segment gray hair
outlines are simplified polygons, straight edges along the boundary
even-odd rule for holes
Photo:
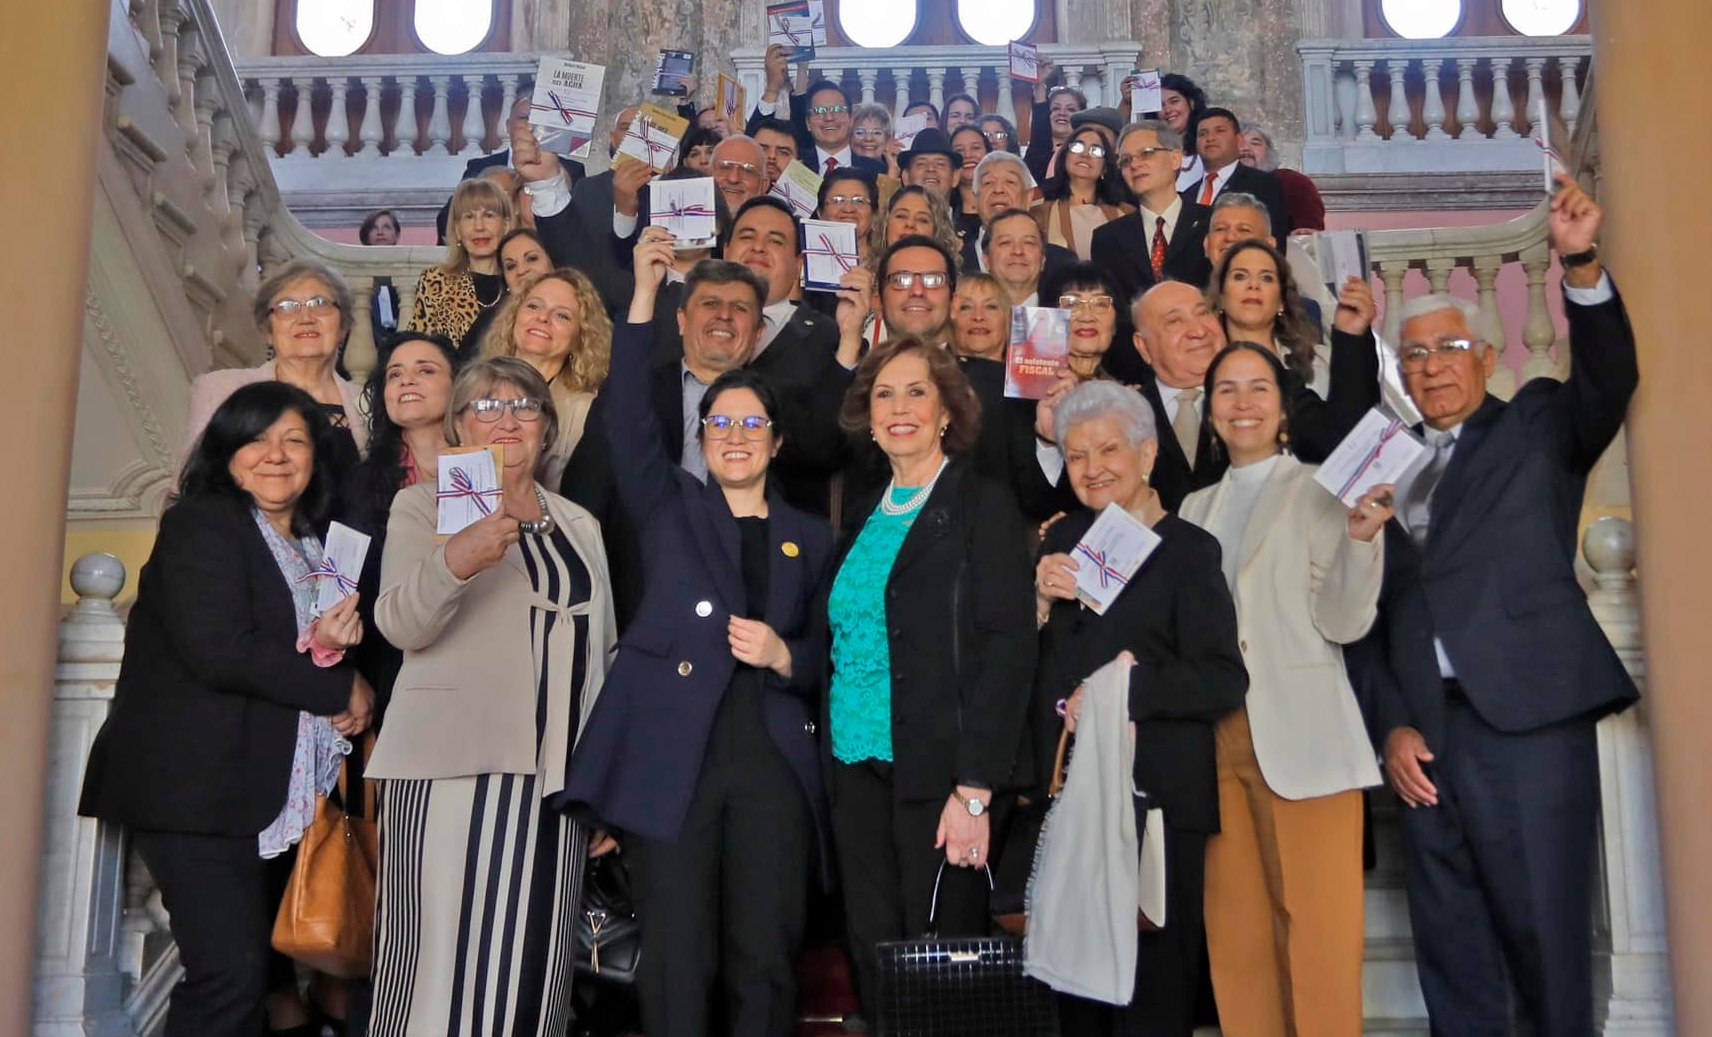
[[[1273,234],[1270,212],[1262,201],[1252,194],[1241,192],[1225,191],[1218,196],[1214,202],[1209,219],[1220,211],[1230,208],[1244,208],[1253,210],[1259,217],[1259,221],[1264,227],[1264,235],[1270,238]]]
[[[279,296],[290,283],[305,278],[316,278],[332,291],[335,304],[341,315],[344,334],[349,334],[354,322],[354,300],[350,287],[341,275],[325,263],[312,258],[298,258],[285,263],[265,279],[257,289],[253,301],[253,318],[259,331],[267,332],[273,307]]]
[[[1112,418],[1118,421],[1128,441],[1135,447],[1157,438],[1157,428],[1152,408],[1139,393],[1116,382],[1094,379],[1084,383],[1069,393],[1056,407],[1054,418],[1054,435],[1061,449],[1072,429],[1088,421]]]
[[[873,103],[865,103],[854,106],[850,114],[852,125],[861,121],[878,121],[887,134],[891,133],[892,121],[891,111],[885,106]]]
[[[1405,303],[1401,311],[1398,328],[1417,318],[1444,311],[1453,310],[1461,313],[1471,330],[1475,329],[1480,318],[1479,308],[1476,304],[1468,300],[1445,293],[1432,293],[1412,299]]]
[[[1257,162],[1257,167],[1269,172],[1275,171],[1279,163],[1276,145],[1270,132],[1263,124],[1256,122],[1244,122],[1239,129],[1243,135],[1254,134],[1260,136],[1266,145],[1267,155],[1265,162]]]
[[[1034,180],[1026,164],[1021,157],[1012,152],[997,150],[986,155],[977,165],[974,176],[974,191],[979,194],[981,187],[991,170],[1003,165],[1013,165],[1021,176],[1025,187]]]
[[[1183,136],[1164,121],[1156,119],[1140,119],[1125,126],[1117,141],[1117,147],[1121,149],[1123,141],[1136,132],[1152,132],[1157,136],[1159,146],[1168,150],[1183,150]]]
[[[444,422],[444,435],[449,446],[462,446],[458,422],[475,400],[485,398],[498,386],[507,385],[541,402],[543,431],[533,476],[538,480],[546,468],[548,456],[558,439],[558,415],[551,390],[542,376],[533,365],[515,356],[485,357],[463,368],[454,382]]]

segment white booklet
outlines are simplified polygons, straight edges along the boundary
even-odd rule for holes
[[[715,185],[711,176],[674,180],[655,180],[649,187],[651,225],[665,228],[674,235],[676,251],[687,251],[713,247],[717,239]]]
[[[1077,564],[1076,579],[1078,600],[1097,614],[1103,614],[1162,541],[1156,532],[1115,502],[1105,508],[1073,550],[1072,557]]]
[[[502,492],[499,479],[500,461],[497,446],[441,454],[438,458],[438,510],[437,533],[444,536],[454,535],[470,525],[492,514],[502,504]]]
[[[317,596],[314,611],[318,616],[357,591],[359,578],[372,538],[334,520],[330,524],[323,545],[323,560],[320,567],[310,573],[308,577],[317,580]]]
[[[856,268],[860,262],[856,229],[854,224],[809,219],[802,221],[806,261],[804,288],[811,290],[836,292],[845,273]]]
[[[1323,280],[1328,287],[1335,307],[1337,298],[1348,279],[1354,277],[1365,283],[1371,280],[1368,246],[1365,232],[1352,230],[1320,231],[1315,237],[1315,258],[1320,268]]]
[[[543,149],[574,158],[585,158],[589,155],[604,81],[605,67],[551,56],[541,58],[534,83],[530,122]]]
[[[902,117],[897,120],[894,127],[894,135],[905,150],[911,148],[917,135],[928,127],[928,117],[924,112],[918,114]]]
[[[1132,121],[1144,118],[1147,114],[1161,111],[1163,104],[1162,75],[1158,69],[1137,70],[1132,87]]]
[[[1366,415],[1320,466],[1315,476],[1317,482],[1351,509],[1373,487],[1383,484],[1393,484],[1414,465],[1427,448],[1402,420],[1382,407],[1375,407]]]
[[[779,179],[773,186],[770,193],[788,202],[799,220],[811,218],[818,207],[818,197],[823,178],[798,160],[793,159],[782,171]]]

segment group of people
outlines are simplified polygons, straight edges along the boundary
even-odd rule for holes
[[[1352,277],[1321,310],[1305,300],[1280,241],[1324,214],[1268,168],[1271,144],[1181,76],[1166,76],[1162,113],[1089,108],[1075,89],[1042,84],[1025,153],[1007,121],[955,96],[906,150],[890,143],[886,111],[856,106],[837,82],[794,83],[777,49],[746,134],[701,110],[674,175],[711,175],[721,211],[717,246],[684,251],[645,215],[651,170],[637,162],[591,178],[539,146],[519,108],[504,160],[459,186],[448,207],[446,263],[424,273],[410,314],[360,389],[335,370],[357,312],[339,274],[309,259],[285,263],[258,290],[255,318],[276,359],[196,380],[185,469],[140,582],[114,705],[90,761],[82,810],[125,825],[161,890],[185,970],[166,1021],[171,1036],[317,1031],[325,1014],[377,1035],[565,1034],[572,1022],[577,928],[587,860],[615,854],[627,866],[642,936],[636,991],[647,1037],[791,1034],[797,1017],[796,960],[808,930],[843,932],[865,1016],[875,1011],[880,943],[991,930],[994,871],[1028,870],[1062,735],[1076,731],[1093,671],[1126,657],[1136,806],[1163,810],[1167,923],[1138,929],[1135,994],[1125,1006],[1057,995],[1063,1034],[1190,1034],[1204,960],[1230,1037],[1362,1032],[1363,790],[1388,780],[1401,799],[1416,955],[1435,1033],[1508,1034],[1514,1011],[1548,1035],[1591,1033],[1591,863],[1597,793],[1592,723],[1636,696],[1577,588],[1571,562],[1585,476],[1616,433],[1637,380],[1633,338],[1596,248],[1601,209],[1566,178],[1551,204],[1551,242],[1563,262],[1572,359],[1569,381],[1534,380],[1507,403],[1485,393],[1497,361],[1471,305],[1438,293],[1408,303],[1398,342],[1379,348],[1369,285]],[[344,759],[372,732],[381,842],[373,981],[359,990],[320,977],[307,994],[267,942],[297,842]],[[1347,507],[1315,482],[1316,467],[1380,399],[1381,363],[1396,365],[1429,448],[1412,470]],[[801,228],[768,180],[793,159],[822,174],[819,216],[856,225],[862,260],[833,293],[803,293]],[[1071,314],[1069,369],[1042,401],[1004,395],[1011,306],[1056,306]],[[1079,542],[1108,507],[1150,526],[1160,542],[1103,613],[1078,598]],[[437,533],[438,468],[450,448],[501,447],[501,490],[485,517],[449,537]],[[354,591],[317,615],[329,520],[373,538]],[[810,915],[841,904],[841,926]]]

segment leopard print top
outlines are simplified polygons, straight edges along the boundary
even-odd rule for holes
[[[425,270],[419,278],[407,330],[445,336],[459,346],[461,352],[472,353],[480,343],[467,341],[497,306],[482,306],[476,277],[469,272],[449,272],[436,265]],[[503,295],[503,281],[499,288]]]

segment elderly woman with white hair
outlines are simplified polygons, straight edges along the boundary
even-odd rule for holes
[[[1134,655],[1127,712],[1135,728],[1134,782],[1139,823],[1148,807],[1164,811],[1167,926],[1140,933],[1134,996],[1127,1006],[1112,1006],[1060,994],[1060,1015],[1064,1033],[1191,1034],[1204,935],[1203,881],[1206,844],[1220,828],[1213,725],[1244,703],[1248,680],[1238,643],[1236,612],[1222,570],[1217,538],[1166,511],[1148,480],[1159,449],[1152,409],[1140,395],[1114,382],[1090,381],[1071,392],[1056,408],[1055,428],[1081,510],[1066,516],[1047,530],[1036,572],[1037,611],[1043,629],[1036,684],[1036,775],[1043,780],[1050,772],[1061,728],[1074,732],[1082,701],[1080,681],[1125,651]],[[1094,562],[1076,548],[1103,508],[1122,508],[1161,538],[1102,616],[1078,604],[1076,572]]]

